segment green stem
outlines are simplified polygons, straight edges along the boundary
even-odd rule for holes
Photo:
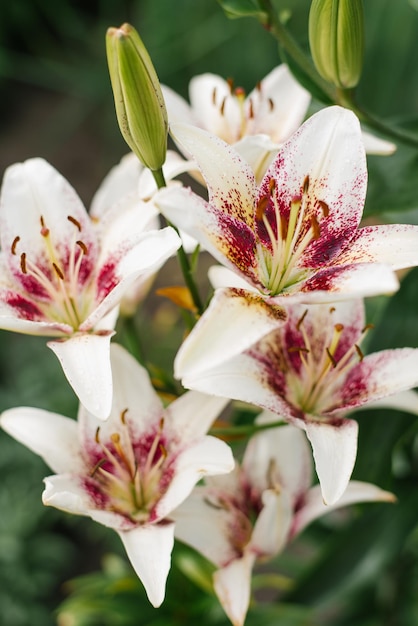
[[[187,287],[191,295],[196,311],[199,316],[203,313],[204,309],[197,286],[194,280],[193,273],[188,257],[182,245],[177,251],[178,261]],[[160,189],[166,186],[166,181],[162,169],[153,171],[151,172],[157,185],[158,189]],[[178,228],[167,220],[167,224],[170,226],[179,234]]]
[[[333,101],[337,100],[335,88],[322,78],[317,71],[313,63],[295,39],[285,27],[279,18],[271,3],[271,0],[262,0],[263,8],[268,16],[267,28],[277,40],[279,44],[287,53],[299,67],[320,90]]]
[[[394,140],[416,148],[418,147],[418,136],[409,133],[400,128],[389,125],[384,121],[375,117],[356,103],[354,99],[354,92],[351,90],[341,90],[338,95],[338,103],[350,109],[358,116],[359,120],[373,129],[381,133]]]
[[[234,426],[223,428],[213,428],[209,431],[212,435],[220,437],[227,436],[251,436],[258,432],[269,429],[274,428],[285,426],[287,424],[282,419],[277,421],[263,424],[252,424],[248,425]]]
[[[126,346],[131,354],[143,365],[145,364],[144,354],[134,316],[124,316],[119,318],[119,323],[121,326],[121,332],[120,332],[122,341]]]

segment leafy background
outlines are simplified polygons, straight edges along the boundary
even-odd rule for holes
[[[138,29],[152,57],[161,80],[185,96],[191,76],[208,70],[229,77],[248,90],[280,61],[277,42],[254,18],[228,19],[216,0],[109,0],[83,1],[16,0],[0,3],[0,169],[31,156],[44,156],[72,182],[87,206],[102,178],[127,150],[118,132],[105,57],[104,40],[106,29],[128,20]],[[254,582],[256,601],[249,611],[247,625],[415,626],[418,622],[418,457],[417,418],[393,411],[372,410],[357,413],[360,426],[359,453],[354,477],[393,490],[399,499],[396,505],[359,505],[317,521],[279,557],[258,572]],[[228,623],[210,589],[210,566],[183,547],[176,547],[164,605],[158,611],[152,608],[126,562],[116,536],[87,520],[68,516],[41,506],[42,478],[50,472],[41,461],[0,430],[0,623],[9,626],[128,626],[197,623],[223,625]],[[418,133],[418,8],[415,0],[365,0],[366,48],[364,71],[357,93],[360,104],[387,121]],[[77,405],[52,354],[41,339],[0,332],[0,410],[17,405],[33,405],[75,416]],[[399,144],[396,154],[387,158],[369,157],[369,184],[365,215],[372,220],[418,223],[418,149]],[[369,350],[418,345],[418,269],[404,276],[400,292],[391,299],[381,298],[368,302],[370,317],[376,326],[370,337]],[[179,340],[177,311],[151,293],[133,322],[142,337],[142,347],[155,373],[171,364]],[[306,51],[309,0],[275,0],[274,7],[288,20],[287,27]],[[167,265],[156,286],[177,280],[175,263]],[[259,5],[257,0],[224,0],[225,8]],[[128,328],[120,328],[118,339],[129,345]],[[313,110],[322,104],[313,101]]]

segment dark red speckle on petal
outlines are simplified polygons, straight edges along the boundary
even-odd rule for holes
[[[117,285],[120,281],[120,279],[116,272],[116,261],[110,261],[102,267],[97,278],[97,300],[100,301],[104,299]]]
[[[30,321],[44,321],[45,318],[42,312],[35,303],[19,294],[14,293],[10,293],[6,295],[4,300],[9,306],[13,308],[15,313],[20,319],[24,319]]]

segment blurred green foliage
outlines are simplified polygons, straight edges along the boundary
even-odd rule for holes
[[[97,0],[93,2],[63,0],[16,0],[0,3],[0,170],[13,161],[36,155],[47,157],[77,188],[87,202],[99,181],[127,150],[118,130],[106,64],[104,42],[106,28],[128,21],[138,29],[151,55],[161,80],[185,96],[191,76],[208,71],[231,77],[248,90],[281,60],[276,40],[252,17],[229,20],[216,0]],[[266,570],[294,579],[291,590],[264,589],[256,593],[258,603],[250,608],[247,624],[293,626],[414,626],[418,621],[418,481],[417,419],[394,411],[376,410],[358,413],[360,437],[355,477],[393,490],[399,499],[396,505],[362,505],[316,523]],[[183,547],[176,548],[173,569],[169,576],[167,600],[157,612],[149,604],[138,581],[133,577],[114,535],[89,521],[43,509],[40,499],[43,477],[50,472],[43,462],[0,431],[0,464],[2,479],[0,494],[0,623],[6,626],[51,626],[57,622],[53,611],[65,597],[59,626],[135,626],[194,623],[222,625],[228,624],[216,600],[199,586],[182,561]],[[366,0],[365,5],[366,31],[365,65],[357,93],[360,104],[375,115],[414,131],[418,128],[418,4],[413,0]],[[76,417],[77,403],[56,361],[41,339],[0,333],[0,410],[25,403]],[[386,158],[369,157],[370,178],[366,214],[385,220],[418,223],[418,150],[400,144],[395,155]],[[405,279],[396,297],[380,300],[376,309],[378,321],[369,344],[370,351],[397,346],[418,346],[417,302],[418,270],[413,270]],[[152,357],[156,371],[171,361],[182,333],[171,309],[160,302],[140,311],[136,321],[143,335],[146,358]],[[308,51],[307,26],[310,0],[274,0],[274,4],[302,49]],[[224,0],[229,12],[263,6],[262,0]],[[102,553],[112,553],[100,571]],[[65,580],[86,574],[64,587]],[[206,566],[196,558],[203,576]]]

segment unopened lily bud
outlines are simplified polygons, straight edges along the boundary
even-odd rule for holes
[[[312,0],[309,17],[309,40],[312,57],[319,74],[326,80],[341,88],[351,88],[356,86],[360,78],[363,60],[364,42],[364,25],[363,4],[362,0]]]
[[[158,78],[151,60],[143,43],[135,29],[128,24],[124,24],[119,28],[109,28],[106,35],[106,51],[118,122],[123,137],[131,149],[145,166],[152,170],[159,170],[165,161],[167,146],[168,125],[166,109]]]

